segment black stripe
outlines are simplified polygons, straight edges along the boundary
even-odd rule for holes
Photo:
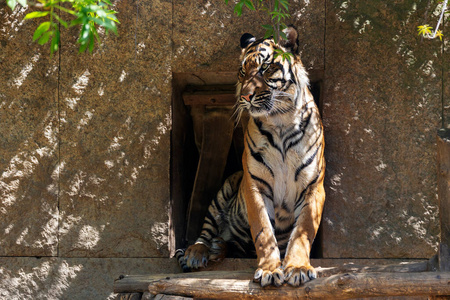
[[[209,241],[211,239],[215,236],[216,236],[217,233],[212,230],[211,228],[207,227],[203,227],[202,230],[202,234],[201,232],[200,238],[202,237],[207,240]],[[205,235],[206,233],[209,234],[209,238],[207,235]]]
[[[266,193],[262,193],[271,199],[272,201],[273,199],[273,192],[272,188],[268,183],[268,182],[263,179],[256,176],[249,172],[251,178],[260,183],[266,187],[270,193],[268,196]]]
[[[211,220],[210,218],[205,218],[204,225],[205,223],[210,225],[211,227],[215,227],[215,226]]]
[[[255,124],[256,124],[258,129],[260,133],[266,137],[270,145],[274,148],[279,151],[282,156],[282,157],[284,161],[284,154],[278,145],[275,144],[273,137],[271,133],[263,129],[262,128],[262,122],[258,120],[254,119]]]
[[[258,239],[259,239],[260,236],[263,232],[264,228],[262,228],[260,232],[256,235],[254,243],[256,244]]]
[[[234,225],[232,221],[230,224],[230,231],[232,232],[233,236],[237,237],[246,238],[248,237],[247,233],[244,229],[239,227],[240,226],[235,226],[235,223]]]
[[[265,166],[269,171],[272,176],[273,178],[274,176],[274,174],[272,170],[265,162],[262,157],[261,153],[257,152],[254,151],[251,146],[249,142],[247,140],[247,144],[250,150],[251,156],[257,161]]]
[[[223,206],[221,202],[223,201],[220,201],[219,203],[218,195],[215,195],[217,196],[213,198],[213,204],[218,210],[222,210]],[[225,199],[226,198],[223,192],[223,189],[221,189],[220,192],[222,195],[222,199]]]
[[[247,229],[249,228],[249,226],[247,222],[245,222],[246,220],[242,218],[240,214],[235,214],[233,219],[231,220],[231,224],[232,223],[240,228]]]
[[[298,177],[301,171],[312,163],[314,159],[317,154],[319,149],[321,148],[322,144],[320,144],[316,149],[312,155],[303,163],[297,169],[295,173],[295,181],[299,180],[298,179]]]
[[[288,220],[292,217],[288,216],[287,217],[285,216],[279,216],[278,214],[277,218],[278,220],[283,222],[284,221]]]
[[[206,214],[206,215],[205,219],[209,219],[212,223],[212,226],[217,229],[219,228],[219,227],[214,217],[209,210],[208,210]]]
[[[287,137],[285,138],[283,143],[283,147],[286,153],[292,146],[296,145],[303,137],[304,135],[304,130],[300,129],[292,133]],[[293,142],[290,140],[294,138],[297,137],[294,141],[295,142]],[[289,141],[290,141],[289,145],[287,146],[286,146]]]
[[[303,197],[306,192],[310,187],[311,186],[316,183],[320,175],[320,171],[319,173],[306,187],[302,192],[299,197],[296,201],[295,208],[294,207],[294,212],[304,201]]]
[[[300,131],[302,133],[300,137],[293,141],[292,140],[286,148],[285,146],[285,152],[287,152],[290,148],[295,146],[303,139],[305,130],[306,128],[309,124],[312,114],[310,113],[304,123],[302,122],[301,128]]]
[[[285,234],[289,233],[293,230],[294,226],[292,223],[291,225],[287,227],[288,228],[281,230],[283,229],[275,228],[275,234],[276,236]]]
[[[281,206],[285,211],[290,212],[291,212],[286,202],[283,201],[281,205]]]
[[[256,144],[251,136],[249,131],[247,129],[247,136],[250,140],[254,148],[255,147],[256,148],[257,147]]]
[[[319,130],[319,134],[317,138],[314,142],[309,148],[306,152],[307,154],[312,148],[313,146],[314,148],[314,144],[315,146],[317,142],[321,139],[322,135],[323,126],[320,126]]]

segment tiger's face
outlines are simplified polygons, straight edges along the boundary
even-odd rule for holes
[[[296,106],[296,99],[299,88],[297,72],[299,68],[303,69],[299,56],[294,52],[289,60],[277,54],[276,50],[280,50],[292,53],[292,47],[276,44],[272,38],[268,39],[256,40],[249,34],[244,34],[241,39],[241,45],[243,49],[240,68],[238,74],[238,95],[237,110],[239,114],[246,109],[252,117],[272,116],[278,114],[283,114],[293,110]]]

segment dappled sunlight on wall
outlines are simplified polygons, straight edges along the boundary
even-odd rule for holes
[[[31,295],[34,295],[34,299],[57,299],[64,295],[65,290],[69,287],[72,281],[76,279],[77,275],[83,268],[82,264],[69,265],[68,261],[62,261],[59,263],[49,260],[25,269],[15,270],[17,272],[11,272],[6,269],[0,269],[0,275],[2,278],[0,285],[1,292],[0,295],[6,299],[30,299]],[[6,292],[3,288],[7,287],[12,292]],[[51,283],[47,283],[50,279]]]
[[[169,179],[171,115],[170,109],[171,91],[171,77],[170,60],[161,65],[157,63],[161,57],[170,59],[170,37],[171,3],[148,3],[142,13],[154,12],[155,4],[161,11],[156,16],[140,15],[138,19],[132,14],[122,16],[119,37],[103,36],[102,43],[93,55],[76,55],[76,31],[62,31],[61,40],[66,41],[52,60],[44,48],[32,42],[32,34],[36,25],[35,21],[16,22],[25,15],[24,9],[10,13],[3,2],[0,6],[0,65],[2,79],[0,86],[0,256],[12,258],[0,267],[0,298],[71,299],[79,287],[85,286],[84,295],[107,294],[101,299],[112,298],[112,290],[108,290],[117,274],[102,269],[106,264],[110,270],[126,269],[133,264],[111,259],[158,257],[168,257],[170,183]],[[119,11],[127,8],[132,1],[121,1],[116,4]],[[145,45],[166,45],[162,54]],[[134,45],[136,41],[139,46],[129,53],[128,48],[116,45]],[[100,260],[80,261],[83,257]],[[96,281],[96,286],[85,287]],[[107,258],[104,264],[99,258]],[[151,268],[141,264],[140,268]]]
[[[327,23],[326,58],[328,70],[325,74],[324,117],[327,165],[327,199],[324,216],[324,237],[324,255],[328,257],[430,257],[435,253],[439,236],[437,210],[435,162],[436,158],[435,146],[436,132],[440,122],[440,105],[443,80],[442,75],[442,56],[440,43],[427,43],[417,36],[416,26],[422,24],[428,3],[424,1],[383,2],[371,1],[340,0],[330,3]],[[346,249],[339,249],[338,244],[347,244]],[[371,245],[370,249],[365,246],[368,241]]]

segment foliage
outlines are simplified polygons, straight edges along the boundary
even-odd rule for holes
[[[266,30],[265,37],[266,38],[273,36],[275,42],[279,41],[280,37],[286,39],[286,35],[283,31],[286,27],[285,20],[290,17],[289,12],[289,0],[240,0],[235,4],[234,11],[237,15],[241,17],[244,6],[250,10],[259,11],[265,11],[270,18],[271,24],[265,24],[261,26]],[[225,3],[228,4],[229,0],[225,0]]]
[[[273,36],[273,38],[276,43],[281,39],[287,39],[286,34],[282,31],[288,27],[285,23],[285,20],[290,17],[289,12],[289,0],[240,0],[235,4],[234,11],[237,15],[241,17],[243,8],[247,6],[247,9],[255,11],[262,11],[266,12],[270,20],[270,24],[265,24],[261,26],[266,30],[264,38],[267,38]],[[275,57],[281,55],[283,59],[287,59],[290,61],[292,54],[284,52],[280,50],[276,53]],[[228,4],[229,0],[225,0],[225,3]]]
[[[433,33],[433,27],[429,26],[429,24],[422,25],[418,26],[417,31],[418,29],[418,34],[426,38],[433,39],[437,37],[442,41],[443,34],[441,30],[439,30],[440,24],[442,23],[444,15],[446,14],[448,0],[444,0],[446,1],[439,1],[442,6],[441,10],[440,17],[436,26]]]
[[[59,49],[60,37],[60,26],[67,28],[80,25],[80,31],[78,40],[80,53],[88,49],[91,53],[94,48],[95,38],[99,43],[98,27],[103,27],[107,33],[111,31],[117,34],[117,29],[116,25],[119,21],[115,15],[117,12],[111,9],[112,3],[108,0],[37,0],[38,3],[27,2],[27,0],[6,0],[8,5],[13,11],[18,3],[23,7],[32,6],[40,10],[28,13],[23,19],[43,18],[43,20],[36,29],[33,36],[33,41],[37,41],[40,45],[44,45],[50,41],[50,51],[51,55]],[[70,21],[66,20],[70,17]]]

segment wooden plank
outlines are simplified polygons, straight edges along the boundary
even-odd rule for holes
[[[450,271],[450,249],[449,251],[450,243],[450,129],[441,129],[438,131],[437,144],[438,176],[438,193],[440,217],[441,237],[441,242],[439,248],[439,269],[442,271]]]
[[[351,273],[339,274],[324,278],[315,279],[297,288],[286,285],[279,287],[267,287],[263,288],[250,280],[234,279],[188,278],[173,278],[156,280],[149,283],[149,292],[155,294],[160,293],[198,298],[219,299],[299,299],[312,298],[347,299],[359,297],[419,296],[431,296],[450,295],[450,272],[420,272],[418,273]]]
[[[189,204],[186,229],[186,238],[189,244],[193,244],[200,234],[201,229],[206,212],[213,198],[219,190],[223,182],[223,175],[232,139],[234,124],[231,116],[232,112],[232,108],[210,108],[206,107],[203,117],[202,130],[201,148],[195,181]]]
[[[389,260],[382,260],[387,264],[383,265],[375,265],[380,260],[369,260],[359,259],[355,260],[337,259],[321,259],[319,260],[312,260],[313,265],[323,267],[316,267],[317,274],[321,278],[344,273],[359,273],[376,272],[395,273],[418,272],[424,272],[430,269],[426,260],[420,261],[400,261],[395,259]],[[148,291],[148,286],[150,282],[164,279],[181,278],[202,278],[214,280],[217,279],[225,279],[248,280],[252,278],[254,270],[252,267],[251,269],[235,271],[236,270],[222,271],[204,271],[188,273],[168,274],[132,275],[122,276],[114,282],[114,293],[137,292],[143,292]],[[244,267],[248,263],[249,259],[240,264]],[[396,263],[388,263],[392,261]]]
[[[204,86],[188,86],[182,95],[184,103],[189,106],[198,105],[233,106],[236,101],[235,91],[236,89],[235,85],[206,85]]]

